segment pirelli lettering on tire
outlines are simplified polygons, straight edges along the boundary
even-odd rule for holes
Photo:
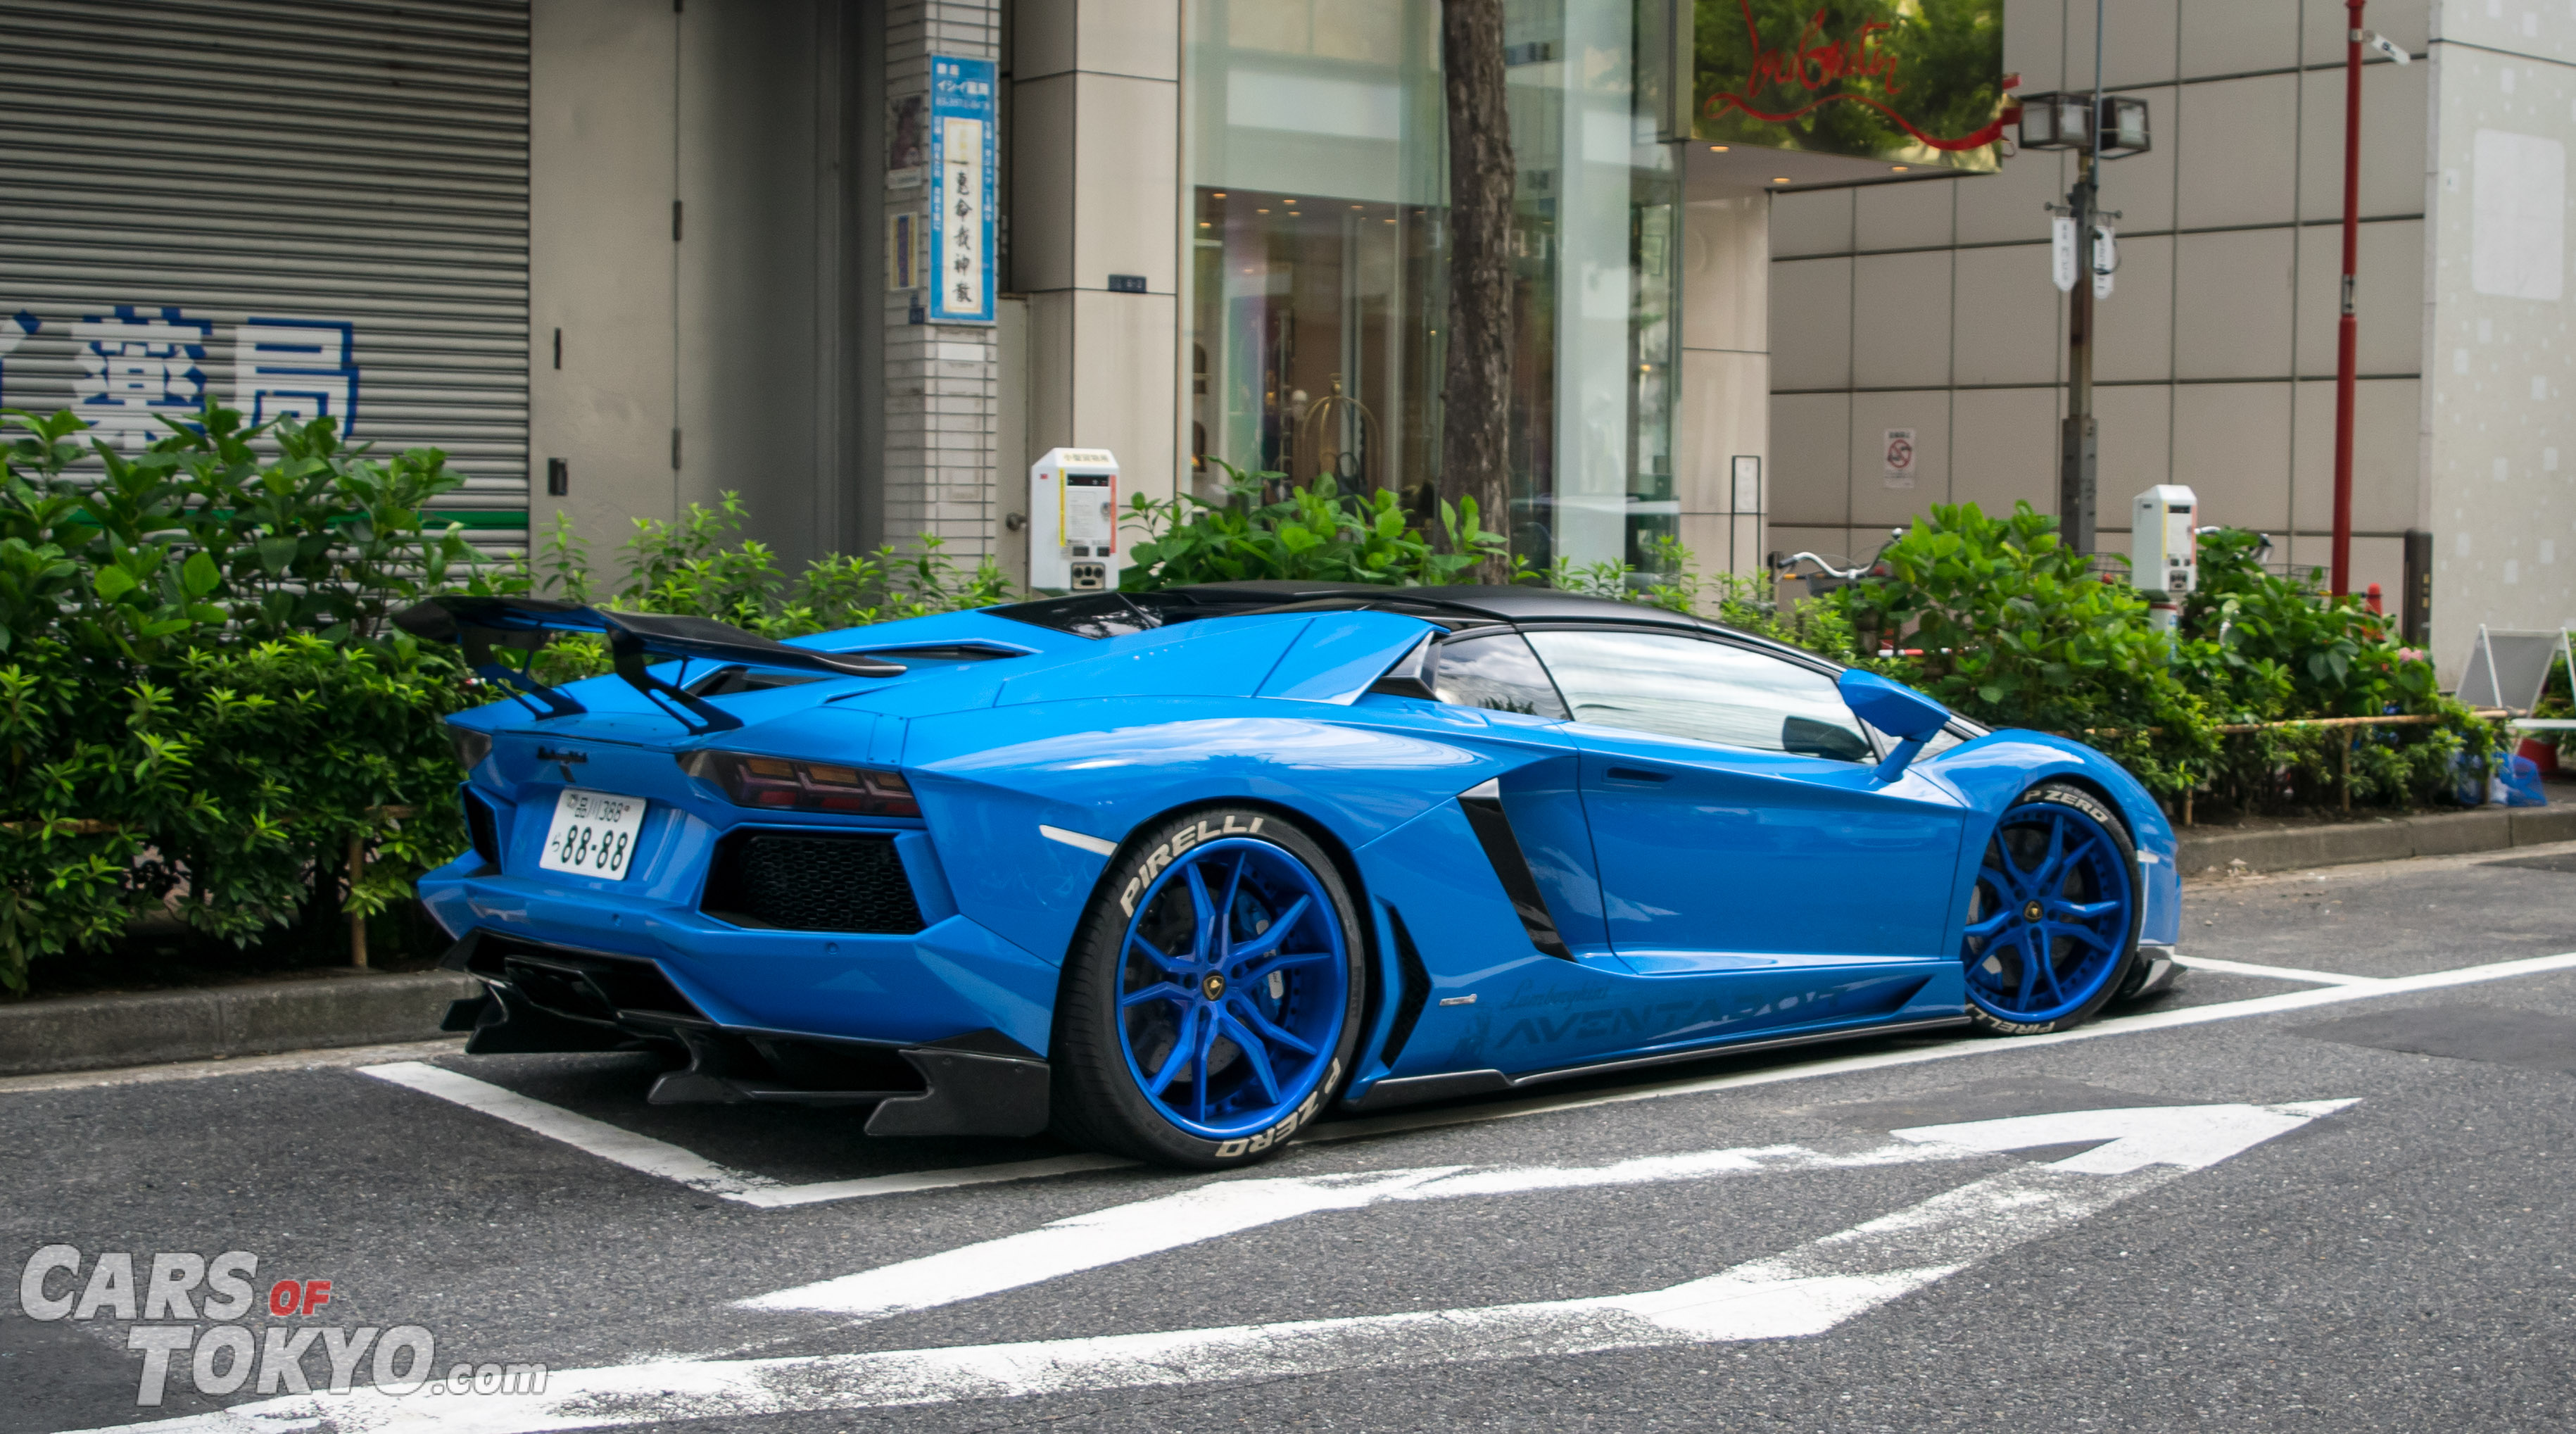
[[[1177,831],[1148,855],[1141,869],[1124,887],[1120,900],[1123,913],[1132,917],[1137,899],[1175,858],[1202,843],[1226,836],[1257,836],[1262,828],[1265,818],[1254,816],[1247,824],[1234,813],[1223,816],[1221,825],[1213,826],[1206,819]]]
[[[1260,1153],[1284,1142],[1314,1114],[1329,1091],[1337,1087],[1341,1063],[1338,1059],[1329,1068],[1322,1082],[1291,1114],[1269,1128],[1249,1138],[1221,1142],[1213,1153],[1217,1159],[1231,1159]]]

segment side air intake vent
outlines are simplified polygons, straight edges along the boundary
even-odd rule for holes
[[[1457,798],[1533,947],[1543,954],[1569,960],[1575,959],[1563,940],[1515,836],[1502,801],[1498,781],[1488,780]]]
[[[487,869],[500,869],[502,859],[495,815],[490,803],[468,790],[461,797],[472,848]]]
[[[701,906],[709,915],[737,925],[799,930],[908,935],[925,927],[892,836],[872,834],[809,834],[757,831],[730,835],[720,845]]]

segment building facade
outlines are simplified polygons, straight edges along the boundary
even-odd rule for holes
[[[2371,0],[2365,23],[2410,53],[2411,65],[2370,53],[2363,86],[2352,582],[2398,596],[2430,580],[2430,647],[2446,679],[2456,680],[2479,627],[2543,629],[2576,624],[2576,572],[2560,556],[2576,538],[2576,490],[2559,466],[2569,442],[2564,156],[2576,128],[2576,17],[2493,0]],[[2127,498],[2153,483],[2189,484],[2210,520],[2272,534],[2275,559],[2305,571],[2329,562],[2345,131],[2345,7],[2325,0],[2110,0],[2101,47],[2105,88],[2149,100],[2155,149],[2102,166],[2102,204],[2121,213],[2114,294],[2096,305],[2102,547],[2125,552]],[[1774,547],[1863,559],[1932,501],[2054,509],[2067,356],[2065,301],[2051,283],[2047,203],[2062,202],[2076,169],[2071,154],[2021,153],[1988,177],[1783,194],[1772,205]],[[2091,0],[2006,0],[2005,61],[2027,92],[2092,86],[2094,43]],[[1913,433],[1913,471],[1896,476],[1882,457],[1890,431]]]
[[[138,2],[105,34],[78,0],[14,0],[0,11],[20,79],[0,100],[12,203],[0,207],[0,404],[81,410],[129,445],[208,395],[264,415],[333,413],[359,441],[443,447],[469,482],[445,509],[502,550],[572,532],[604,557],[633,531],[732,492],[783,562],[922,539],[1026,573],[1027,465],[1058,445],[1115,451],[1127,496],[1222,492],[1229,470],[1417,492],[1440,466],[1447,179],[1438,0],[330,0],[269,14]],[[2048,279],[2047,214],[2072,164],[1992,142],[2007,73],[2027,92],[2091,83],[2093,6],[2081,0],[1833,7],[1812,35],[1749,0],[1507,0],[1505,46],[1516,167],[1512,539],[1534,563],[1634,560],[1671,535],[1712,568],[1754,573],[1780,551],[1860,558],[1936,500],[2054,507],[2065,305]],[[2576,118],[2576,20],[2515,0],[2378,0],[2369,18],[2417,63],[2371,65],[2365,95],[2356,573],[2395,595],[2416,533],[2446,672],[2478,624],[2536,628],[2575,618],[2576,499],[2558,465],[2576,347],[2564,333],[2565,148]],[[2321,0],[2109,0],[2104,83],[2151,101],[2155,148],[2104,168],[2123,260],[2100,320],[2101,512],[2114,525],[2139,487],[2188,482],[2214,519],[2273,532],[2282,561],[2323,562],[2331,468],[2344,7]],[[975,305],[932,286],[961,255],[975,263]],[[950,172],[956,135],[982,135],[989,161]]]

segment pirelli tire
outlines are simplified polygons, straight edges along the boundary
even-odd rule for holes
[[[1981,1031],[2002,1036],[2040,1035],[2068,1029],[2091,1019],[2129,985],[2136,967],[2144,901],[2134,842],[2119,815],[2089,790],[2063,781],[2043,781],[2023,792],[2001,815],[1980,862],[1962,939],[1968,1016]]]
[[[1365,945],[1356,909],[1336,864],[1313,834],[1274,810],[1218,805],[1165,818],[1129,837],[1112,860],[1071,945],[1059,997],[1051,1065],[1053,1131],[1073,1143],[1182,1169],[1238,1168],[1270,1157],[1332,1100],[1350,1072],[1365,1003]]]

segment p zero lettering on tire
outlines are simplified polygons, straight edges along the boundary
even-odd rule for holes
[[[1158,822],[1123,845],[1074,939],[1061,989],[1054,1063],[1056,1130],[1077,1143],[1187,1168],[1230,1168],[1267,1157],[1330,1100],[1348,1072],[1363,1010],[1365,962],[1356,910],[1332,859],[1309,833],[1273,810],[1216,806]]]

